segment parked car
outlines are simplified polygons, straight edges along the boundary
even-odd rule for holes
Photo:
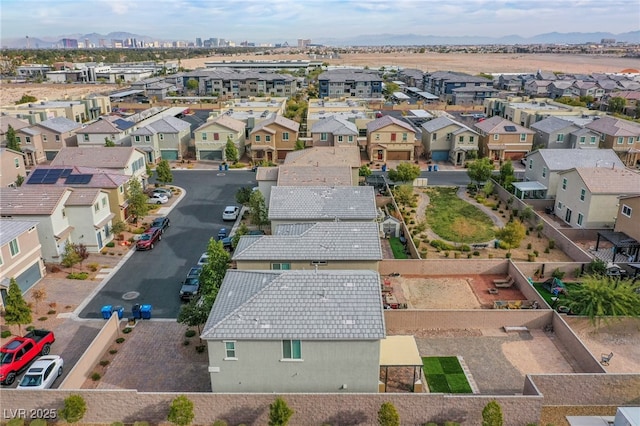
[[[189,272],[187,274],[187,278],[194,277],[199,277],[200,274],[202,270],[202,265],[197,265],[195,266],[190,268]]]
[[[207,252],[203,252],[197,263],[197,265],[201,265],[199,266],[206,264],[208,261],[208,254]]]
[[[53,332],[45,330],[34,330],[21,337],[15,337],[0,348],[0,383],[7,385],[11,385],[15,380],[18,373],[27,368],[36,357],[40,355],[49,355],[51,344],[56,340]]]
[[[63,374],[63,367],[64,363],[62,358],[57,355],[40,356],[29,368],[18,384],[17,389],[38,390],[51,388],[56,379]]]
[[[219,240],[222,241],[223,247],[224,248],[229,251],[231,251],[233,250],[232,241],[233,240],[233,236],[229,236]]]
[[[218,237],[217,235],[218,240],[221,240],[227,237],[228,236],[228,232],[227,228],[223,227],[218,232]]]
[[[173,193],[172,190],[165,188],[155,188],[152,193],[153,194],[158,194],[166,196],[167,198],[171,198],[173,197]]]
[[[190,300],[198,296],[199,290],[199,280],[198,276],[187,276],[182,283],[179,294],[182,300]]]
[[[136,250],[149,250],[153,249],[156,243],[162,239],[162,232],[161,228],[150,227],[145,233],[144,232],[136,242]]]
[[[152,204],[164,204],[168,202],[168,198],[165,196],[160,194],[154,193],[147,199],[147,203]]]
[[[163,216],[155,219],[153,221],[151,225],[152,228],[160,228],[163,233],[170,225],[170,221],[168,217]]]
[[[247,235],[265,235],[265,232],[261,230],[250,230]]]
[[[233,220],[235,221],[238,217],[240,210],[238,206],[226,206],[222,216],[223,221],[224,220]]]

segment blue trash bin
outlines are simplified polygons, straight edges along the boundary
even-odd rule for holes
[[[132,317],[136,319],[140,319],[142,318],[141,313],[141,308],[139,304],[135,304],[132,308]]]
[[[433,165],[432,167],[432,165],[428,165],[428,171],[431,172],[432,170]]]
[[[115,306],[114,308],[113,306],[112,312],[116,312],[118,316],[118,319],[122,319],[124,315],[124,308],[121,306]]]
[[[229,170],[229,165],[227,164],[224,165],[224,170],[227,171]]]
[[[434,171],[436,171],[436,173],[439,169],[438,165],[434,165]]]
[[[108,320],[111,316],[112,310],[112,306],[110,305],[106,305],[101,308],[101,311],[103,319]]]
[[[152,307],[151,305],[144,304],[146,305],[142,305],[140,309],[142,319],[151,319],[151,315]]]
[[[223,166],[221,163],[219,166],[219,171],[222,171],[223,170]]]
[[[387,170],[387,165],[385,164],[383,164],[381,170],[383,171],[381,172],[386,172]]]

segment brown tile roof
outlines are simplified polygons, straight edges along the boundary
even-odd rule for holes
[[[65,206],[74,206],[93,205],[96,201],[99,195],[102,191],[98,188],[78,188],[73,190],[72,194],[69,197],[65,203]]]
[[[288,119],[279,115],[274,115],[267,119],[262,121],[255,126],[252,133],[256,131],[263,130],[267,130],[268,127],[273,124],[277,124],[285,128],[295,132],[298,132],[300,125],[298,122]]]
[[[629,121],[611,117],[603,117],[592,121],[584,127],[611,136],[640,136],[640,125]]]
[[[499,116],[494,116],[473,125],[475,128],[486,134],[535,134],[536,132]],[[515,131],[508,131],[504,128],[507,126],[511,126],[515,127]]]
[[[616,194],[621,195],[640,194],[640,174],[634,172],[627,169],[615,168],[592,167],[590,168],[578,168],[574,169],[578,174],[592,194]]]
[[[387,115],[367,123],[367,132],[373,132],[390,125],[396,125],[402,127],[406,129],[410,132],[415,134],[415,130],[409,124],[389,115]]]
[[[16,131],[23,128],[31,126],[28,122],[11,116],[6,116],[2,115],[4,116],[0,116],[0,134],[5,134],[10,126]]]
[[[68,192],[73,191],[71,188],[46,185],[35,185],[33,186],[24,186],[17,188],[0,188],[0,215],[6,216],[15,215],[50,215],[60,203]]]
[[[244,132],[245,127],[245,123],[239,120],[233,118],[225,114],[224,114],[216,118],[205,123],[196,129],[196,132],[209,127],[214,124],[230,129],[236,132]]]
[[[117,188],[130,180],[131,176],[123,175],[125,174],[116,173],[112,170],[108,169],[105,170],[97,168],[89,167],[65,166],[53,166],[39,165],[32,169],[32,172],[39,169],[62,169],[71,168],[71,175],[84,174],[89,174],[93,175],[91,179],[88,183],[78,184],[66,184],[67,177],[59,178],[58,181],[48,185],[87,188],[99,188],[110,189]]]
[[[63,165],[72,166],[92,167],[109,169],[114,168],[124,168],[135,151],[134,147],[62,147],[52,161],[50,166],[59,166]]]
[[[256,181],[276,181],[278,177],[279,169],[278,167],[258,167],[256,177]]]
[[[361,163],[359,148],[356,146],[347,146],[343,147],[316,147],[295,151],[288,153],[285,160],[285,164],[301,166],[332,166],[347,165],[351,167],[360,167]]]
[[[286,164],[279,167],[278,180],[277,182],[278,186],[352,186],[352,169],[348,166],[304,166],[288,165]]]

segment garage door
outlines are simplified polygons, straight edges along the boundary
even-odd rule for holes
[[[525,155],[527,153],[523,152],[505,152],[504,157],[505,155],[505,159],[512,160],[518,160],[522,159]]]
[[[23,293],[37,283],[42,277],[39,263],[37,260],[34,264],[21,274],[16,277],[16,281]]]
[[[410,154],[412,154],[408,151],[388,151],[387,154],[387,160],[410,160]]]
[[[448,161],[449,159],[449,151],[447,150],[440,150],[436,151],[432,151],[431,156],[432,161]]]
[[[278,160],[283,160],[285,159],[288,152],[292,152],[290,151],[278,151]]]
[[[214,150],[212,151],[199,151],[199,159],[202,160],[222,160],[222,151],[220,150]]]
[[[176,150],[161,150],[161,158],[164,160],[173,161],[178,160],[178,151]]]

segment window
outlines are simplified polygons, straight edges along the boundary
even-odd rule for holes
[[[630,218],[632,214],[632,208],[627,205],[623,204],[621,211],[621,213],[625,216]]]
[[[89,140],[89,136],[88,134],[84,134],[83,136],[83,140],[86,142],[90,141]]]
[[[14,161],[15,167],[18,168],[20,167],[20,162],[18,158],[15,158]]]
[[[31,137],[25,137],[25,140],[27,144],[31,144]],[[19,138],[16,138],[18,139],[18,143],[19,141],[20,143]]]
[[[583,215],[582,213],[578,213],[577,221],[577,225],[582,226],[583,220]]]
[[[432,135],[432,139],[434,142],[437,138],[437,133],[433,133]]]
[[[562,210],[563,206],[563,203],[562,202],[558,202],[557,204],[557,208],[558,210]]]
[[[42,136],[43,142],[47,142],[47,136],[45,135]]]
[[[322,260],[311,261],[311,265],[324,266],[328,265],[328,262],[323,260]]]
[[[213,139],[217,141],[218,139],[219,141],[219,133],[213,133]]]
[[[94,211],[97,212],[101,209],[100,208],[99,203],[95,203],[94,206]]]
[[[566,190],[567,186],[567,180],[568,179],[564,178],[562,180],[562,189],[565,190]]]
[[[16,141],[19,143],[21,143],[21,138],[16,136]],[[28,137],[27,139],[29,139]]]
[[[225,360],[233,360],[237,359],[236,354],[236,350],[235,341],[226,341],[224,342],[225,348]]]
[[[580,192],[580,201],[584,201],[585,199],[586,191],[583,187]]]
[[[274,270],[290,270],[290,263],[272,263],[271,265],[271,269]]]
[[[375,140],[380,140],[380,135],[381,134],[377,133],[375,135]]]
[[[66,211],[64,208],[61,210],[61,214],[64,219],[66,216]]]
[[[301,344],[300,340],[282,340],[283,354],[283,359],[295,359],[300,360],[302,359],[301,354]]]
[[[469,143],[474,143],[474,136],[469,136]]]
[[[140,142],[140,136],[137,136],[136,134],[135,138],[135,142]]]
[[[120,193],[124,193],[124,186],[122,185],[120,186],[119,187],[119,191]]]
[[[547,172],[547,168],[545,167],[543,167],[542,172],[542,176],[543,178],[546,177]]]
[[[494,134],[493,137],[494,140],[499,140],[499,134]]]
[[[564,138],[564,134],[558,134],[557,137],[556,142],[558,143],[563,142]],[[521,141],[522,139],[522,134],[521,136]]]
[[[594,145],[596,143],[596,139],[597,139],[595,136],[591,136],[590,140],[590,144]]]
[[[526,142],[527,135],[525,133],[521,133],[520,136],[520,141],[522,142]]]
[[[459,142],[462,143],[464,142],[464,136],[459,136]]]
[[[624,140],[624,138],[622,137],[618,137],[617,140],[617,144],[623,144]]]
[[[634,137],[628,137],[628,144],[633,144],[634,142]]]
[[[255,135],[255,142],[260,142],[261,140],[260,135]]]
[[[102,200],[102,206],[105,207],[107,202],[107,198],[105,197],[103,197]]]
[[[60,135],[55,135],[55,140],[56,142],[60,142]]]
[[[287,132],[283,132],[282,136],[282,140],[284,141],[288,141],[289,139],[289,133]]]
[[[586,140],[586,137],[585,136],[581,136],[579,139],[579,144],[585,144]]]
[[[11,256],[14,257],[19,254],[20,251],[18,242],[17,238],[10,241],[9,245]]]
[[[150,142],[150,136],[146,135],[148,136],[145,136],[145,140],[146,142]]]
[[[348,137],[348,142],[353,142],[353,136],[351,135],[349,136]]]
[[[265,142],[271,142],[271,135],[265,135]]]
[[[343,142],[343,137],[344,136],[340,135],[338,137],[338,142]]]
[[[531,158],[528,163],[529,170],[530,169],[532,169],[533,162]]]
[[[403,133],[402,140],[406,142],[408,139],[408,135],[407,133]]]
[[[164,140],[164,135],[165,134],[161,133],[159,135],[159,140]]]
[[[327,141],[328,137],[327,138],[327,133],[321,133],[320,138],[321,141]]]

